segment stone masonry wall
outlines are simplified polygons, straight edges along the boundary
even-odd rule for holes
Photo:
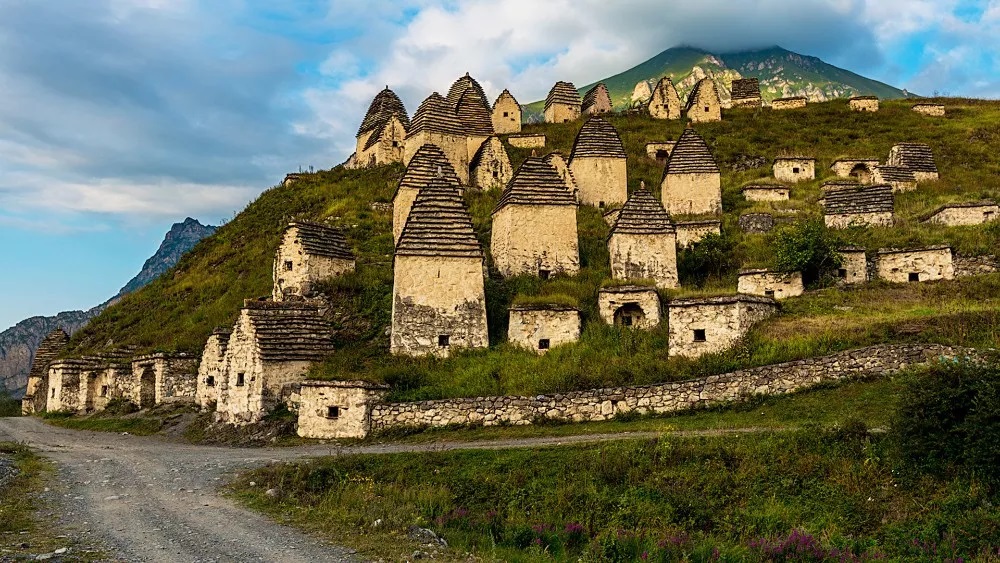
[[[754,295],[769,296],[779,300],[801,295],[805,292],[801,272],[793,272],[789,273],[765,271],[752,271],[739,274],[737,292]]]
[[[507,138],[508,143],[515,148],[543,148],[546,143],[546,137],[542,134],[525,134],[523,135],[512,135]]]
[[[976,350],[930,344],[926,345],[883,345],[842,352],[826,356],[749,369],[687,381],[636,387],[620,387],[535,396],[497,396],[404,403],[385,403],[372,405],[371,424],[373,432],[398,427],[444,426],[452,424],[481,424],[489,426],[503,424],[527,425],[541,419],[581,422],[607,420],[619,413],[636,411],[662,414],[729,401],[741,400],[753,395],[774,395],[788,393],[823,383],[870,375],[881,375],[956,357],[981,357]]]
[[[553,274],[561,273],[575,274],[580,268],[575,205],[528,205],[512,204],[503,208],[493,216],[491,252],[498,270],[505,276],[524,274],[538,276],[540,270],[546,270]]]
[[[903,252],[885,253],[879,253],[875,259],[876,277],[890,282],[905,283],[912,281],[920,282],[955,278],[951,248],[940,249],[917,249]],[[911,279],[911,275],[915,275],[918,279]]]
[[[912,107],[912,111],[913,111],[926,116],[941,117],[945,116],[946,110],[944,105],[934,104],[917,104]]]
[[[796,109],[806,107],[807,101],[805,98],[792,98],[788,99],[776,99],[771,102],[771,110],[779,110]]]
[[[811,159],[782,158],[775,161],[773,165],[774,177],[777,181],[795,183],[805,181],[809,181],[815,179],[815,161]]]
[[[286,230],[281,243],[277,249],[273,265],[273,285],[272,298],[276,301],[281,301],[290,295],[308,297],[313,295],[314,291],[313,287],[317,282],[335,277],[354,270],[355,261],[312,254],[305,249],[299,237],[299,230],[293,227]]]
[[[578,310],[571,308],[546,308],[514,307],[509,310],[508,340],[511,344],[534,351],[540,354],[546,353],[549,348],[563,344],[578,341],[581,331],[581,318]],[[541,340],[547,341],[547,347],[541,347]]]
[[[745,233],[766,233],[771,231],[775,225],[774,217],[768,213],[746,213],[739,216],[738,223],[741,231]]]
[[[853,226],[866,227],[891,227],[893,224],[893,214],[890,212],[877,212],[873,213],[833,214],[828,214],[824,215],[825,224],[828,228],[839,229],[845,229]]]
[[[968,205],[948,207],[942,209],[929,218],[926,222],[946,225],[951,226],[964,226],[981,224],[987,222],[997,220],[1000,216],[1000,207],[996,204],[984,204],[982,205]]]
[[[654,279],[658,288],[674,288],[679,287],[676,251],[676,237],[675,233],[649,234],[613,233],[609,239],[608,245],[612,278],[619,280]]]
[[[662,202],[667,212],[673,215],[702,214],[718,214],[722,212],[721,197],[721,175],[717,173],[697,173],[695,174],[667,174],[661,184],[661,194]]]
[[[575,158],[570,161],[569,166],[576,183],[579,201],[583,204],[601,207],[624,203],[628,199],[627,186],[626,158],[607,158],[587,157],[585,158]]]
[[[517,133],[521,131],[521,125],[522,111],[520,107],[512,97],[505,96],[501,96],[497,101],[492,111],[491,119],[495,133],[502,134]]]
[[[868,271],[866,254],[863,250],[859,251],[845,251],[840,251],[841,259],[841,265],[838,272],[839,277],[843,283],[849,284],[858,283],[865,283],[868,279]]]
[[[955,276],[960,277],[993,273],[1000,271],[1000,258],[994,255],[976,256],[964,256],[954,255],[953,260]]]
[[[879,100],[876,98],[858,98],[849,100],[849,109],[853,111],[870,112],[877,112],[879,109]]]
[[[581,111],[581,104],[568,104],[554,103],[544,110],[544,121],[547,123],[562,123],[575,120],[580,117]]]
[[[675,224],[678,248],[685,248],[694,243],[698,242],[708,234],[712,233],[717,235],[721,235],[721,222],[717,220],[711,220],[707,221],[699,221],[679,222]]]

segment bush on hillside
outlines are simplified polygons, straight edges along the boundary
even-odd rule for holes
[[[778,269],[785,271],[801,271],[804,283],[813,285],[833,278],[833,274],[841,264],[841,257],[837,250],[839,244],[836,237],[821,220],[814,219],[804,222],[791,224],[780,229],[776,234],[775,247]]]
[[[0,387],[0,417],[6,417],[21,416],[21,411],[20,402],[13,398],[7,389]]]
[[[975,478],[995,492],[1000,491],[1000,414],[1000,364],[996,358],[990,363],[975,363],[968,361],[943,362],[924,372],[913,376],[906,383],[892,425],[891,434],[899,457],[906,469],[943,477],[962,474]]]
[[[700,241],[680,251],[678,255],[678,272],[682,285],[694,284],[701,288],[710,277],[721,278],[733,273],[739,268],[740,262],[736,254],[737,243],[726,232],[721,235],[710,233]]]

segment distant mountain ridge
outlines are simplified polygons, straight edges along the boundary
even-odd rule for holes
[[[126,295],[139,289],[172,268],[186,252],[190,250],[202,239],[214,233],[217,227],[203,225],[193,218],[186,218],[183,222],[172,225],[157,250],[144,264],[140,272],[121,288],[116,295],[104,303],[85,311],[66,311],[50,317],[38,316],[29,318],[0,333],[0,388],[5,387],[16,394],[23,390],[37,348],[48,333],[57,328],[62,328],[71,334],[82,328],[94,317]]]
[[[816,57],[803,55],[776,46],[765,49],[722,54],[717,54],[691,47],[675,47],[664,51],[644,62],[625,71],[579,88],[581,95],[600,81],[608,87],[615,109],[623,109],[644,103],[649,99],[642,96],[643,84],[650,89],[663,77],[671,77],[683,101],[696,82],[703,78],[712,78],[717,84],[724,103],[729,101],[732,81],[741,78],[755,78],[759,80],[763,99],[767,102],[782,97],[803,96],[812,101],[822,101],[859,95],[874,95],[884,99],[903,98],[910,96],[908,92],[827,63]],[[544,102],[540,101],[526,106],[528,116],[540,116]]]

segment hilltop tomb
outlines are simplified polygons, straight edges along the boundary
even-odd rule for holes
[[[454,109],[445,98],[435,92],[422,102],[415,114],[405,143],[404,164],[408,165],[420,148],[427,144],[436,145],[450,162],[462,185],[468,185],[469,161],[469,143],[465,126],[460,120]]]
[[[612,112],[612,102],[607,88],[604,83],[598,83],[584,94],[581,106],[581,113],[584,115],[597,115]]]
[[[815,158],[800,156],[788,156],[775,158],[773,164],[774,179],[783,182],[796,183],[806,181],[810,181],[815,179]]]
[[[582,323],[579,310],[571,306],[552,304],[523,304],[509,307],[508,341],[513,345],[543,354],[553,347],[563,344],[575,342],[580,338]]]
[[[668,355],[694,358],[705,354],[721,352],[736,344],[750,329],[753,325],[777,313],[779,306],[774,298],[740,294],[731,296],[675,299],[667,303],[668,329]]]
[[[646,330],[652,329],[660,325],[662,315],[659,295],[654,287],[639,285],[625,285],[614,287],[606,287],[599,290],[598,295],[598,311],[600,317],[606,324],[627,328]]]
[[[548,93],[544,106],[544,119],[546,123],[563,123],[575,120],[580,117],[582,110],[582,101],[576,88],[571,82],[557,81]]]
[[[893,226],[894,200],[892,187],[888,185],[867,185],[865,186],[845,186],[827,191],[823,199],[824,209],[824,220],[827,228],[842,229],[854,226],[865,227],[889,227]]]
[[[503,188],[513,175],[513,170],[510,159],[503,145],[498,136],[491,136],[483,142],[470,161],[470,183],[475,186],[485,191]]]
[[[866,112],[877,112],[879,109],[879,99],[875,96],[854,96],[849,99],[848,106],[851,111]]]
[[[769,201],[784,201],[789,200],[790,194],[790,187],[780,184],[750,184],[739,189],[745,200],[758,202]]]
[[[738,293],[769,297],[780,300],[802,295],[804,291],[802,272],[778,272],[765,269],[742,270],[738,277]]]
[[[576,201],[555,169],[541,158],[532,156],[526,159],[505,189],[492,215],[492,235],[491,249],[495,265],[503,276],[510,276],[523,274],[537,276],[545,279],[554,274],[576,274],[580,266],[577,228]]]
[[[938,180],[939,175],[931,148],[927,144],[917,143],[898,143],[891,148],[886,164],[907,169],[912,172],[917,182]]]
[[[354,154],[353,167],[367,167],[404,161],[404,145],[410,123],[403,103],[393,91],[386,87],[373,99],[356,135],[356,150]],[[286,182],[290,181],[286,176]]]
[[[721,175],[720,170],[705,141],[693,128],[687,127],[675,145],[668,158],[661,181],[661,198],[665,209],[672,215],[705,214],[718,214],[722,212],[721,199]]]
[[[986,200],[974,202],[956,203],[943,205],[923,217],[921,222],[951,226],[964,226],[981,224],[996,220],[1000,215],[1000,208],[996,202],[991,200]]]
[[[422,187],[439,175],[457,189],[461,189],[461,181],[455,171],[447,157],[437,145],[427,144],[419,148],[410,161],[398,185],[393,198],[393,232],[394,242],[398,242],[413,202]]]
[[[596,206],[600,208],[624,202],[627,198],[627,156],[617,131],[613,126],[601,117],[590,117],[577,134],[570,157],[569,166],[578,189],[579,201],[583,204]]]
[[[705,122],[722,121],[721,102],[715,82],[709,78],[704,78],[697,82],[689,94],[685,108],[685,114],[689,120],[696,123]]]
[[[731,104],[733,108],[749,108],[754,109],[762,107],[762,99],[758,78],[745,78],[733,80],[731,90]]]
[[[667,77],[662,77],[648,98],[647,110],[653,119],[664,119],[673,120],[680,119],[682,106],[679,95],[671,79]],[[644,81],[642,84],[647,84],[648,91],[648,84]]]
[[[675,288],[679,286],[676,255],[677,241],[676,230],[670,217],[662,205],[642,184],[627,200],[610,230],[608,245],[612,278],[618,280],[653,280],[658,288]]]
[[[778,98],[771,101],[771,110],[786,110],[804,108],[807,104],[807,98],[799,96],[795,96],[793,97]]]
[[[294,297],[313,297],[317,283],[354,271],[355,267],[355,258],[344,235],[339,229],[319,223],[302,221],[289,223],[286,228],[275,256],[273,268],[273,301],[281,301]]]
[[[896,283],[921,282],[945,279],[953,279],[955,274],[952,249],[946,245],[912,249],[895,249],[891,248],[881,249],[875,255],[875,274],[877,278]]]
[[[520,133],[522,126],[522,110],[520,105],[511,93],[505,88],[495,101],[492,108],[491,116],[494,132],[498,134]]]

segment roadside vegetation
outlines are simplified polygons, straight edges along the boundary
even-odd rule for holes
[[[7,389],[0,384],[0,417],[13,417],[21,415],[21,409],[20,402],[12,397]]]
[[[245,503],[289,523],[359,548],[368,557],[407,558],[414,548],[412,526],[427,528],[444,538],[450,547],[437,558],[461,558],[466,551],[488,560],[535,561],[865,561],[869,560],[990,561],[1000,557],[1000,519],[997,458],[1000,369],[996,365],[944,365],[902,378],[900,406],[891,411],[888,432],[874,432],[861,420],[848,419],[831,426],[817,424],[792,431],[736,436],[626,440],[589,445],[532,449],[345,456],[292,464],[281,464],[246,473],[231,487],[232,495]]]

